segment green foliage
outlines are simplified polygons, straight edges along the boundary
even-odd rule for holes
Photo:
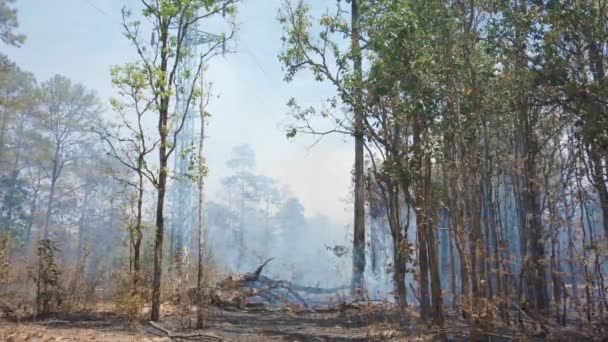
[[[15,34],[14,29],[18,28],[17,12],[18,11],[10,6],[15,3],[15,0],[0,0],[0,40],[4,43],[10,45],[16,46],[20,46],[25,40],[25,35],[16,33]]]
[[[0,232],[8,232],[11,236],[19,241],[23,241],[26,227],[30,216],[26,212],[26,205],[29,193],[26,181],[18,176],[14,173],[7,175],[0,175],[0,193],[3,194],[0,200]]]
[[[114,286],[113,300],[117,308],[117,312],[131,322],[142,320],[142,312],[145,305],[148,300],[143,291],[133,291],[131,282],[131,278],[126,270],[116,272]]]

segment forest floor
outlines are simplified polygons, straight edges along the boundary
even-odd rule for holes
[[[242,310],[213,309],[207,319],[207,328],[200,332],[221,337],[228,341],[358,341],[381,340],[416,341],[431,341],[434,334],[414,333],[409,329],[400,329],[392,319],[396,319],[396,314],[363,313],[359,310],[351,312],[336,310],[324,312],[296,311],[290,309],[278,311],[260,310],[256,309]],[[12,322],[0,319],[0,341],[17,342],[21,341],[46,342],[91,341],[125,342],[130,341],[172,341],[165,334],[146,323],[129,323],[121,317],[111,312],[110,307],[79,315],[58,315],[43,319]],[[162,326],[174,332],[182,332],[193,333],[198,331],[187,327],[188,323],[181,317],[174,308],[167,307],[164,311]]]
[[[203,330],[196,330],[188,327],[190,320],[184,319],[174,307],[164,307],[162,326],[174,333],[191,333],[202,332],[208,335],[220,337],[226,341],[438,341],[467,341],[468,329],[464,321],[452,320],[446,324],[444,337],[440,338],[436,329],[419,323],[404,325],[398,323],[399,313],[381,310],[343,309],[320,311],[298,311],[291,309],[272,311],[259,309],[233,310],[214,308],[207,318],[207,327]],[[59,315],[43,319],[12,322],[0,319],[0,341],[15,342],[25,341],[40,342],[95,341],[119,342],[138,341],[150,342],[159,341],[180,341],[179,337],[171,339],[166,335],[146,322],[130,323],[120,316],[112,312],[109,306],[91,312],[78,315]],[[496,333],[489,336],[491,341],[509,341],[516,337],[513,332],[502,329],[496,329]],[[527,341],[542,341],[546,339],[528,335]],[[566,341],[591,340],[595,339],[577,339],[565,338]],[[202,341],[193,337],[194,341]]]

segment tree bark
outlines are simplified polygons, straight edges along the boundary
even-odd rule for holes
[[[433,197],[432,190],[431,168],[432,164],[430,155],[426,155],[424,187],[425,189],[424,196],[425,204],[424,208],[425,212],[424,231],[426,233],[429,267],[431,278],[430,287],[431,285],[431,313],[434,323],[441,326],[444,322],[443,302],[441,284],[437,243],[435,232],[435,215],[436,211],[432,201]]]
[[[56,185],[60,172],[60,151],[60,147],[59,142],[56,146],[53,161],[53,165],[51,177],[51,182],[48,200],[47,205],[47,210],[45,219],[45,223],[43,233],[43,238],[48,240],[49,234],[49,227],[52,214],[52,209],[54,202],[55,197]]]
[[[172,86],[159,81],[160,85],[159,87],[160,99],[158,129],[160,138],[159,143],[159,172],[157,188],[156,227],[154,253],[154,267],[152,291],[151,321],[158,321],[160,317],[160,304],[163,252],[164,224],[164,205],[168,167],[167,144],[168,129],[169,105],[170,95],[167,90]],[[160,72],[166,75],[168,68],[168,63],[169,57],[168,52],[169,24],[166,19],[161,19],[160,27],[161,55]]]
[[[204,321],[203,310],[203,291],[204,269],[205,228],[204,215],[204,178],[203,169],[204,153],[203,153],[205,133],[204,83],[203,76],[201,72],[200,88],[201,86],[201,97],[199,106],[200,124],[200,132],[198,146],[198,156],[199,166],[197,182],[198,188],[198,261],[197,284],[198,295],[197,298],[198,302],[197,319],[197,327],[202,329]]]
[[[366,265],[365,250],[365,229],[364,188],[363,131],[363,117],[364,113],[361,103],[362,99],[360,90],[362,78],[362,63],[361,58],[359,17],[358,0],[351,0],[352,38],[353,61],[356,85],[356,91],[355,102],[353,106],[355,121],[354,125],[355,147],[354,186],[354,228],[353,251],[353,269],[351,287],[351,291],[361,296],[365,290],[364,275]]]
[[[138,292],[138,284],[140,276],[140,261],[141,243],[143,238],[142,227],[142,221],[143,211],[142,213],[144,189],[143,190],[144,181],[142,172],[143,162],[143,156],[141,153],[138,160],[138,181],[137,198],[136,219],[133,236],[133,280],[132,278],[133,293]]]

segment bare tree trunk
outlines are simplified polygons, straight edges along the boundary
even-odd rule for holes
[[[60,171],[60,145],[56,145],[55,152],[53,162],[53,167],[51,177],[51,182],[48,200],[47,204],[47,208],[43,233],[43,238],[48,240],[49,234],[49,228],[55,196],[56,186]]]
[[[398,187],[393,185],[390,181],[387,187],[388,197],[388,218],[392,236],[393,246],[393,278],[396,296],[400,308],[404,313],[407,306],[407,292],[405,284],[406,264],[406,260],[405,253],[407,253],[407,247],[406,234],[403,230],[401,222],[401,209],[399,192],[397,191]]]
[[[166,133],[161,133],[161,137],[159,151],[159,165],[160,169],[158,181],[156,216],[156,226],[154,252],[154,268],[152,292],[152,300],[151,321],[158,321],[160,317],[160,304],[163,251],[164,225],[164,204],[168,164],[166,154]],[[161,132],[167,129],[167,117],[161,114]]]
[[[608,189],[606,183],[606,179],[602,165],[604,164],[608,164],[608,162],[602,160],[595,144],[591,143],[588,149],[588,153],[591,164],[591,177],[593,180],[593,184],[597,191],[601,209],[602,219],[605,236],[608,238]]]
[[[26,238],[25,240],[27,248],[29,248],[31,240],[31,235],[35,217],[38,210],[41,179],[42,178],[38,177],[35,189],[33,194],[32,203],[30,211],[27,222],[26,234]]]
[[[455,240],[460,259],[461,301],[463,305],[463,318],[471,318],[472,293],[470,279],[471,273],[471,264],[470,257],[468,253],[468,240],[465,231],[464,208],[464,199],[462,193],[459,189],[464,189],[464,184],[461,166],[457,165],[451,188],[452,206],[455,210],[453,217],[453,223],[455,234]]]
[[[143,213],[142,211],[144,190],[143,187],[143,176],[141,167],[143,166],[143,155],[140,155],[138,162],[138,180],[137,203],[135,229],[133,236],[133,280],[132,278],[133,293],[138,292],[138,284],[140,276],[140,261],[141,243],[143,238],[142,227],[142,217]]]
[[[353,251],[353,269],[351,286],[351,290],[361,296],[365,290],[364,275],[366,265],[365,250],[365,230],[364,189],[363,126],[363,117],[364,113],[361,104],[361,91],[357,90],[354,105],[355,124],[355,138],[354,195],[354,228]],[[361,86],[362,76],[362,68],[359,25],[359,17],[358,0],[351,0],[351,7],[352,31],[352,45],[354,69],[357,89]]]
[[[200,131],[198,149],[198,156],[199,166],[197,182],[198,188],[198,261],[197,284],[197,289],[198,293],[197,298],[198,302],[197,315],[197,327],[201,328],[204,322],[203,311],[203,293],[205,238],[204,201],[204,176],[203,172],[204,150],[203,152],[205,133],[205,110],[204,83],[203,74],[201,73],[200,85],[201,89],[201,97],[199,105],[200,123]]]
[[[524,152],[524,177],[526,185],[523,196],[523,215],[526,219],[525,231],[527,232],[526,243],[526,256],[524,264],[524,278],[526,282],[526,299],[531,302],[535,313],[545,316],[549,315],[549,301],[547,291],[547,283],[545,254],[544,231],[541,218],[540,196],[536,174],[535,151],[537,145],[533,144],[531,136],[533,133],[527,117],[524,117]]]
[[[4,143],[7,128],[8,114],[9,116],[8,110],[3,110],[2,113],[2,117],[0,121],[0,165],[2,165],[4,156],[3,156],[5,148],[5,141]]]
[[[436,235],[435,234],[435,224],[432,223],[436,221],[436,210],[433,204],[433,199],[431,177],[431,156],[427,154],[425,158],[424,197],[425,202],[424,211],[424,232],[426,236],[428,254],[429,268],[431,279],[430,285],[431,287],[431,313],[434,323],[441,326],[444,322],[443,302],[440,275],[439,260]]]
[[[85,230],[86,222],[85,224],[86,217],[86,213],[88,206],[89,189],[87,185],[85,185],[85,192],[81,210],[81,214],[79,219],[78,230],[78,241],[77,260],[81,260],[83,246]]]
[[[162,84],[159,88],[161,96],[160,101],[158,128],[160,138],[159,153],[159,174],[157,184],[156,225],[154,253],[154,267],[152,291],[151,321],[158,321],[160,317],[160,305],[163,253],[164,225],[164,205],[168,168],[167,143],[168,145],[168,128],[169,106],[170,94],[166,93],[166,86],[170,87],[171,85]],[[166,73],[168,69],[168,40],[169,32],[168,23],[162,21],[160,26],[161,56],[160,71]]]
[[[420,295],[420,302],[421,314],[423,318],[429,318],[431,306],[429,288],[429,252],[427,226],[428,217],[427,216],[427,200],[425,197],[427,190],[425,185],[426,175],[423,169],[423,154],[422,137],[423,125],[421,118],[417,117],[413,119],[413,149],[414,153],[413,162],[413,167],[417,175],[416,179],[415,196],[415,206],[417,233],[418,255],[418,262],[419,268],[418,279]]]
[[[482,229],[482,191],[481,182],[479,177],[480,173],[480,158],[477,153],[473,153],[472,158],[472,174],[471,178],[472,182],[472,199],[473,203],[472,207],[470,247],[471,258],[472,276],[473,280],[472,285],[473,296],[476,298],[485,297],[485,291],[486,289],[481,280],[485,280],[485,244]]]

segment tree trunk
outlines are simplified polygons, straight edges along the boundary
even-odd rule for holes
[[[138,284],[140,276],[140,261],[141,243],[143,238],[142,227],[142,218],[143,214],[142,210],[144,190],[143,185],[144,180],[142,172],[143,162],[143,156],[141,153],[138,160],[138,184],[136,217],[135,230],[133,238],[133,280],[132,278],[133,293],[138,292]]]
[[[29,250],[31,239],[31,235],[35,217],[38,209],[39,201],[39,197],[41,181],[41,177],[38,177],[35,189],[33,195],[31,209],[28,218],[26,232],[25,245]]]
[[[477,153],[473,153],[471,157],[471,161],[472,197],[473,202],[472,209],[470,247],[472,275],[473,280],[472,285],[473,296],[477,299],[486,296],[486,289],[481,280],[486,280],[485,271],[485,244],[482,229],[482,199],[483,191],[480,179],[480,158]]]
[[[48,200],[47,205],[47,210],[45,219],[45,223],[43,233],[43,238],[48,240],[49,234],[49,226],[51,218],[52,209],[54,202],[55,197],[56,185],[59,176],[60,166],[59,167],[60,159],[60,146],[61,145],[57,144],[55,150],[53,162],[53,167],[51,177],[51,182]]]
[[[393,278],[395,289],[396,298],[400,308],[404,313],[407,306],[407,292],[405,284],[406,264],[407,259],[405,255],[408,251],[406,236],[406,232],[403,231],[401,223],[401,208],[398,188],[390,180],[387,185],[388,199],[388,219],[392,237],[393,247]]]
[[[78,240],[77,261],[79,262],[81,260],[84,238],[84,232],[86,224],[86,213],[88,205],[88,201],[89,193],[88,185],[85,185],[85,190],[84,199],[82,204],[81,213],[79,220],[78,229]]]
[[[353,252],[353,271],[352,276],[351,289],[354,294],[362,295],[365,290],[364,275],[366,265],[365,250],[365,231],[364,192],[363,127],[363,117],[364,113],[361,104],[361,93],[359,89],[362,78],[362,67],[360,41],[358,0],[351,0],[352,32],[352,45],[354,69],[356,85],[356,91],[355,102],[353,105],[355,120],[355,152],[354,181],[354,229]]]
[[[154,269],[152,291],[151,321],[158,321],[160,317],[160,305],[163,252],[164,226],[164,204],[168,171],[168,166],[167,145],[169,109],[170,93],[171,84],[160,83],[159,89],[160,99],[158,129],[160,138],[159,153],[159,174],[157,184],[156,225],[154,253]],[[161,19],[160,27],[161,55],[160,72],[166,74],[168,70],[168,62],[169,58],[168,51],[169,24],[165,19]]]
[[[197,288],[198,294],[197,298],[198,302],[197,317],[197,327],[202,329],[204,321],[203,310],[203,291],[204,269],[205,228],[204,215],[204,178],[203,169],[204,153],[203,153],[205,133],[205,119],[204,96],[204,81],[202,73],[201,75],[200,85],[201,89],[201,98],[199,106],[200,122],[200,131],[198,149],[198,156],[199,166],[197,182],[198,188],[198,261],[197,284]]]
[[[430,214],[436,212],[433,203],[433,199],[431,177],[431,156],[427,154],[425,159],[424,196],[425,203],[424,210],[424,231],[426,235],[427,247],[428,253],[429,269],[431,277],[431,313],[434,323],[441,326],[444,322],[443,302],[440,275],[437,241],[435,233],[435,215]]]
[[[416,173],[415,202],[416,224],[417,228],[418,262],[419,268],[418,277],[420,296],[421,317],[428,319],[430,315],[430,310],[429,275],[428,249],[427,219],[427,199],[425,198],[426,190],[425,182],[426,180],[426,175],[423,169],[423,159],[422,134],[423,126],[421,117],[415,117],[413,120],[413,149],[414,153],[413,160],[413,167]]]
[[[168,164],[166,154],[166,133],[161,133],[161,137],[159,151],[159,165],[160,169],[158,181],[156,217],[156,226],[154,252],[154,268],[152,292],[152,298],[151,321],[158,321],[160,317],[160,298],[162,270],[163,252],[164,224],[164,204]],[[165,111],[165,115],[161,114],[161,132],[167,129],[167,116]]]

